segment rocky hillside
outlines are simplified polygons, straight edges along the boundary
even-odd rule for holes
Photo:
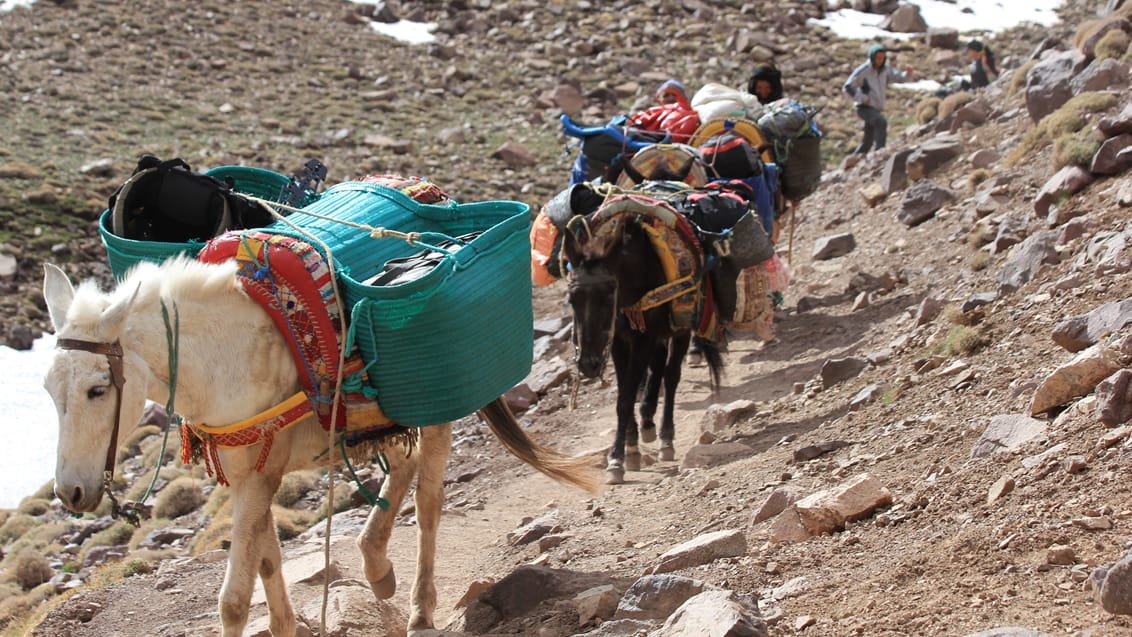
[[[574,87],[588,122],[629,109],[665,77],[737,84],[752,60],[774,55],[788,74],[787,91],[824,108],[828,173],[779,246],[793,277],[773,341],[732,340],[722,392],[712,397],[703,368],[689,368],[678,398],[677,463],[655,462],[592,500],[533,475],[503,453],[474,418],[458,423],[440,543],[438,619],[454,634],[697,636],[730,625],[733,635],[1132,635],[1128,526],[1129,392],[1130,255],[1132,108],[1127,105],[1129,23],[1123,17],[1086,25],[1100,2],[1067,2],[1063,24],[1050,30],[1021,28],[989,40],[1008,71],[987,91],[934,102],[894,91],[891,146],[860,161],[839,161],[855,141],[857,123],[836,91],[863,48],[805,24],[821,3],[779,3],[775,11],[728,3],[413,3],[406,16],[438,22],[439,43],[415,49],[376,37],[358,7],[327,2],[203,4],[187,14],[161,4],[78,1],[0,15],[6,134],[0,153],[0,195],[7,253],[17,257],[7,297],[9,326],[43,327],[38,262],[49,257],[79,274],[109,277],[92,222],[141,151],[182,156],[201,168],[240,162],[289,172],[310,155],[325,159],[335,180],[374,170],[426,174],[464,200],[503,196],[540,204],[563,184],[567,165],[554,121]],[[155,519],[137,533],[105,518],[67,519],[47,489],[25,501],[0,527],[9,635],[218,635],[215,595],[223,574],[224,496],[195,470],[163,468]],[[403,589],[389,604],[373,604],[349,538],[368,509],[343,490],[332,531],[333,569],[323,571],[318,520],[325,515],[325,476],[296,473],[277,500],[291,592],[306,635],[317,633],[323,580],[335,581],[328,635],[401,634],[408,597]],[[539,357],[529,380],[512,397],[531,433],[568,451],[601,456],[614,422],[610,387],[583,383],[574,410],[567,409],[570,355],[560,286],[535,290]],[[159,455],[160,438],[148,427],[126,442],[123,488],[139,493]],[[956,51],[916,43],[900,57],[928,77],[945,78],[959,62]],[[413,510],[405,508],[391,549],[404,590],[411,576]],[[249,634],[265,634],[266,610],[255,601]],[[492,155],[508,140],[522,152]]]

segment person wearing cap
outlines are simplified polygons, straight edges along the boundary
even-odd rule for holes
[[[854,154],[865,154],[875,147],[879,150],[885,146],[887,135],[887,120],[883,113],[886,101],[886,89],[889,81],[902,82],[909,81],[913,69],[907,65],[904,70],[897,70],[887,65],[887,50],[883,45],[875,44],[868,49],[868,59],[853,71],[843,86],[843,90],[855,101],[857,114],[864,122],[863,142],[855,149]]]
[[[688,143],[700,125],[699,116],[690,104],[684,86],[678,81],[670,79],[661,84],[656,93],[657,105],[636,114],[629,121],[630,126],[648,131],[665,131],[670,134],[672,143]]]
[[[970,80],[964,82],[963,88],[982,88],[987,86],[997,78],[999,71],[996,65],[994,55],[990,48],[975,38],[969,42],[966,47],[970,65]]]
[[[760,104],[765,105],[783,98],[784,94],[781,71],[772,63],[768,62],[755,67],[748,81],[747,92],[756,96]]]

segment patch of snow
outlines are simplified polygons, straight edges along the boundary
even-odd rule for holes
[[[10,11],[17,7],[24,6],[30,6],[35,0],[0,0],[0,13]]]
[[[942,84],[934,80],[928,79],[922,79],[917,81],[902,83],[893,83],[890,88],[924,92],[934,92],[944,87]]]
[[[911,4],[919,6],[921,13],[929,27],[949,27],[957,29],[961,33],[989,33],[998,32],[1027,22],[1049,27],[1057,23],[1056,9],[1063,5],[1063,0],[958,0],[951,2],[940,0],[909,0]],[[811,19],[809,23],[826,27],[842,38],[864,40],[882,38],[897,40],[908,40],[921,34],[901,34],[889,32],[878,28],[886,16],[843,9],[827,14],[825,19]]]
[[[0,345],[0,401],[3,405],[3,415],[0,419],[0,436],[5,442],[0,448],[0,508],[15,508],[20,500],[36,491],[54,475],[58,425],[57,413],[53,402],[43,386],[43,378],[53,358],[55,343],[54,335],[45,334],[34,342],[32,350],[19,351]]]
[[[376,32],[410,44],[428,44],[436,41],[436,36],[432,33],[437,28],[437,23],[425,23],[406,20],[401,20],[397,22],[389,24],[373,21],[370,25]]]

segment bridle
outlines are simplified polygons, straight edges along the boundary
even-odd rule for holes
[[[115,465],[123,397],[123,388],[125,384],[123,350],[119,339],[109,343],[69,338],[59,338],[56,343],[56,349],[82,351],[105,356],[109,366],[112,384],[116,391],[115,412],[111,436],[104,467],[102,490],[112,503],[112,518],[122,517],[135,526],[140,525],[140,507],[133,503],[119,504],[110,487],[112,482]]]
[[[614,275],[606,273],[594,274],[572,269],[568,285],[570,290],[612,283],[614,288],[613,298],[611,304],[614,317],[618,313],[617,304],[618,290],[617,279]],[[574,350],[573,360],[576,370],[581,354],[579,343],[577,320],[575,320],[571,331]],[[607,342],[603,348],[603,366],[608,359],[616,327],[615,319],[611,321],[608,331]]]

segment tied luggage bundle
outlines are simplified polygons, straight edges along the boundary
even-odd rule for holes
[[[575,162],[571,177],[571,184],[598,179],[614,180],[624,162],[646,146],[667,141],[670,136],[664,132],[654,132],[633,128],[627,125],[628,119],[625,115],[614,116],[605,126],[586,127],[576,124],[566,113],[559,117],[564,135],[580,140],[581,150]]]
[[[378,183],[345,182],[328,189],[315,202],[268,227],[267,231],[317,239],[331,251],[350,321],[350,334],[367,365],[368,379],[384,412],[401,425],[422,426],[446,422],[471,414],[522,381],[532,366],[533,321],[528,260],[529,208],[521,202],[501,201],[460,204],[446,200],[436,204],[422,204],[398,189]],[[411,234],[408,241],[382,230]]]
[[[782,166],[781,186],[784,196],[791,200],[800,200],[813,193],[820,183],[822,168],[820,145],[822,132],[814,120],[817,110],[793,100],[784,99],[773,102],[757,121],[760,130],[773,147],[777,163]]]
[[[325,177],[325,167],[316,160],[311,160],[300,175],[290,177],[264,169],[240,166],[221,166],[202,173],[195,172],[181,158],[163,161],[151,155],[143,155],[130,178],[110,196],[108,207],[100,217],[99,230],[112,272],[119,280],[139,261],[159,262],[179,254],[197,256],[206,241],[229,230],[250,229],[264,227],[273,221],[272,213],[262,204],[244,195],[271,201],[301,205],[313,198],[318,182]]]

